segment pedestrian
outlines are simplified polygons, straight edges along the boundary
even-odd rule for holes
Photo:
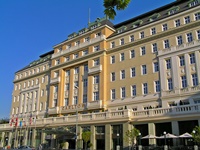
[[[40,144],[38,149],[41,150],[42,150],[42,145]]]

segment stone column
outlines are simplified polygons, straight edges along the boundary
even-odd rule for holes
[[[125,122],[127,123],[123,123],[123,131],[122,135],[125,136],[125,133],[129,130],[133,129],[133,125],[129,124],[129,122]],[[123,146],[126,150],[126,148],[131,146],[130,143],[125,140],[125,137],[123,137]]]
[[[93,146],[92,145],[91,150],[95,150],[96,148],[96,138],[95,134],[96,136],[95,127],[93,124],[91,127],[91,140],[90,140]]]
[[[173,79],[173,84],[175,91],[177,88],[178,90],[180,85],[179,82],[180,81],[179,76],[180,76],[178,70],[177,72],[178,68],[177,56],[172,56],[171,59],[171,64],[174,64],[170,66],[172,67],[172,74],[173,75],[171,75]]]
[[[195,51],[195,55],[196,65],[196,71],[199,84],[200,82],[200,64],[199,59],[200,61],[200,55],[199,51]]]
[[[178,121],[173,121],[171,122],[172,126],[172,134],[177,135],[179,135],[179,130]],[[173,144],[176,145],[176,141],[179,142],[179,140],[175,139],[173,139]],[[178,143],[177,143],[178,145],[180,144]]]
[[[155,135],[155,124],[153,123],[148,123],[148,129],[149,135]],[[149,139],[149,143],[150,145],[155,144],[156,144],[156,139]]]
[[[45,142],[46,132],[45,134],[43,130],[42,129],[41,138],[41,143],[45,143]]]
[[[105,127],[105,149],[110,150],[112,147],[112,128],[110,124],[106,124]]]
[[[1,137],[0,147],[3,147],[4,145],[5,133],[6,132],[2,132],[1,135],[2,139]]]
[[[82,130],[81,126],[78,126],[78,130],[77,143],[77,147],[78,149],[83,147],[82,136]]]
[[[192,86],[191,75],[191,70],[190,63],[190,59],[188,54],[186,54],[184,55],[185,61],[185,69],[187,80],[188,87],[191,87]]]
[[[24,140],[23,145],[28,145],[27,140],[28,142],[28,130],[25,129],[24,134]]]
[[[9,133],[8,141],[8,145],[11,146],[12,142],[12,136],[13,134],[11,130]]]
[[[36,129],[32,129],[32,133],[31,146],[34,146],[35,148],[36,142],[36,137],[35,139],[36,135]]]

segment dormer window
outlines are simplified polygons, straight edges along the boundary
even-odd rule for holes
[[[73,33],[69,35],[68,38],[69,39],[71,39],[77,36],[77,33]]]
[[[86,28],[83,29],[79,31],[79,35],[83,34],[89,30]]]
[[[176,7],[172,7],[172,8],[168,10],[168,15],[170,15],[174,14],[179,11],[180,7],[178,6],[174,6]]]
[[[126,26],[123,26],[117,29],[117,33],[121,33],[125,31],[127,28]]]
[[[136,28],[140,26],[143,22],[142,20],[139,20],[135,21],[132,25],[133,28]]]
[[[101,36],[101,32],[97,32],[99,33],[96,33],[96,37],[97,37]]]
[[[160,15],[159,13],[155,13],[157,14],[153,14],[153,15],[149,17],[149,21],[152,22],[150,21],[154,21],[161,16]]]
[[[194,0],[190,1],[188,5],[190,6],[188,7],[191,7],[196,6],[199,2],[200,4],[200,0]]]
[[[92,30],[95,29],[101,25],[100,23],[97,23],[93,25],[89,28]]]

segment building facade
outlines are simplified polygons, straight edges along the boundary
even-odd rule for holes
[[[92,134],[90,140],[93,150],[99,149],[115,150],[117,145],[124,149],[130,146],[124,139],[126,131],[135,127],[140,130],[142,136],[149,135],[161,136],[165,132],[179,135],[187,132],[191,133],[194,127],[200,125],[200,119],[199,115],[200,107],[200,35],[200,0],[178,0],[174,2],[115,25],[105,18],[98,18],[86,27],[75,33],[70,34],[66,40],[54,46],[52,51],[42,55],[38,60],[31,63],[29,65],[15,73],[13,96],[10,117],[10,125],[5,124],[0,126],[1,144],[15,147],[18,145],[31,145],[36,147],[41,143],[45,143],[52,148],[58,146],[59,141],[65,142],[66,147],[70,148],[81,147],[84,145],[82,141],[82,132],[86,130],[90,130]],[[163,140],[148,139],[150,140],[142,140],[143,145],[153,144],[162,145]],[[173,141],[169,141],[169,144],[174,145]]]

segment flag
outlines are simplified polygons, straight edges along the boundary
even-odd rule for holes
[[[31,126],[32,122],[32,114],[30,114],[29,123]]]
[[[18,125],[18,115],[15,120],[15,127],[19,126]]]
[[[23,123],[21,119],[20,122],[19,126],[20,126],[21,128]]]
[[[12,126],[14,122],[14,115],[12,115],[12,118],[10,120],[10,126]]]

